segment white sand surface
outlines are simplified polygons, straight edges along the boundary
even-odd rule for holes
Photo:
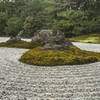
[[[29,49],[20,49],[12,48],[0,47],[0,100],[100,100],[100,62],[91,63],[91,64],[78,65],[74,65],[54,66],[50,67],[44,66],[37,66],[24,64],[18,61],[18,60],[24,52],[28,50]],[[80,48],[86,50],[94,51],[96,52],[100,52],[100,44],[80,43],[76,43],[78,42],[74,43],[72,44],[74,44]],[[7,38],[3,39],[0,38],[0,41],[5,41],[6,39]]]

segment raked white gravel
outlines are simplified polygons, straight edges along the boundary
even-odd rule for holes
[[[91,63],[91,64],[78,65],[74,65],[54,66],[50,67],[44,66],[37,66],[24,64],[18,61],[18,60],[24,52],[28,50],[29,49],[20,49],[12,48],[0,47],[0,100],[100,100],[100,62]],[[87,50],[98,52],[100,52],[100,44],[80,43],[74,42],[72,43],[82,49]],[[0,41],[4,42],[6,41],[0,38]]]

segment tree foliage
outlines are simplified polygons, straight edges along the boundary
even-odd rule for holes
[[[100,18],[98,19],[92,18],[90,21],[90,15],[87,15],[89,14],[81,11],[68,10],[68,11],[60,13],[57,14],[58,19],[54,19],[54,23],[53,24],[52,29],[56,29],[56,30],[58,29],[64,32],[67,37],[76,36],[84,34],[91,32],[96,31],[99,29],[100,25]]]
[[[31,16],[26,17],[26,19],[24,23],[24,26],[23,27],[26,32],[30,35],[34,35],[34,32],[36,32],[36,30],[40,30],[42,28],[43,24],[43,22],[41,21],[43,21],[41,17],[42,17],[41,12],[38,12],[36,16],[33,15]]]
[[[16,17],[18,16],[14,16],[10,18],[9,18],[6,24],[8,25],[6,26],[4,31],[6,32],[7,36],[16,36],[21,29],[22,31],[22,24],[20,18]]]
[[[6,25],[7,27],[6,23],[8,19],[7,14],[5,13],[0,12],[0,34],[1,36],[4,32],[4,29]]]
[[[22,29],[24,29],[27,33],[28,34],[33,35],[36,30],[43,29],[55,29],[63,31],[66,35],[67,36],[72,37],[70,36],[75,36],[85,34],[90,32],[99,31],[100,31],[100,12],[99,8],[100,4],[100,0],[0,0],[0,16],[4,16],[4,18],[1,17],[0,20],[0,24],[2,28],[1,30],[0,28],[0,33],[6,32],[4,33],[11,35],[13,35],[17,34],[17,30],[16,30],[18,27],[18,31]],[[12,15],[16,15],[16,17],[14,16]],[[19,22],[21,21],[21,23]],[[19,24],[20,23],[20,26]],[[17,25],[14,25],[15,24]],[[5,28],[5,31],[4,30]]]
[[[15,4],[13,2],[9,2],[9,0],[0,0],[0,12],[4,12],[8,14],[8,17],[11,17],[14,13],[15,15],[16,11]]]

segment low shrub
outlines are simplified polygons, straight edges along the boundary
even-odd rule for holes
[[[19,41],[21,42],[4,42],[0,43],[0,47],[7,47],[20,48],[31,49],[39,46],[43,46],[44,45],[37,44],[33,42]]]
[[[41,51],[42,47],[38,47],[30,50],[24,53],[19,60],[20,61],[26,64],[36,65],[43,66],[49,66],[64,65],[72,65],[83,64],[90,63],[98,61],[100,61],[100,53],[88,51],[82,50],[78,48],[76,46],[72,47],[72,48],[68,50],[62,51],[53,50]]]

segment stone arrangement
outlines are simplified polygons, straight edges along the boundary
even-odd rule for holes
[[[37,30],[34,34],[34,35],[31,40],[31,41],[39,44],[43,44],[44,46],[42,49],[43,51],[48,50],[56,50],[63,51],[68,49],[74,46],[73,45],[67,38],[66,40],[64,33],[58,30]],[[5,42],[20,42],[21,40],[22,35],[23,37],[24,31],[25,30],[23,30],[19,32],[15,38],[11,38]]]
[[[21,40],[21,38],[24,32],[24,30],[23,30],[19,32],[15,38],[11,38],[5,42],[20,42]]]
[[[20,42],[21,40],[21,38],[19,37],[14,37],[16,38],[11,38],[5,42]]]
[[[67,38],[66,40],[64,33],[58,30],[39,30],[35,32],[33,37],[32,37],[31,41],[36,42],[34,43],[44,44],[44,47],[42,49],[43,51],[48,50],[56,50],[63,51],[68,49],[74,46],[73,45]]]
[[[16,37],[22,37],[23,33],[24,35],[24,30],[21,30],[17,35]]]

